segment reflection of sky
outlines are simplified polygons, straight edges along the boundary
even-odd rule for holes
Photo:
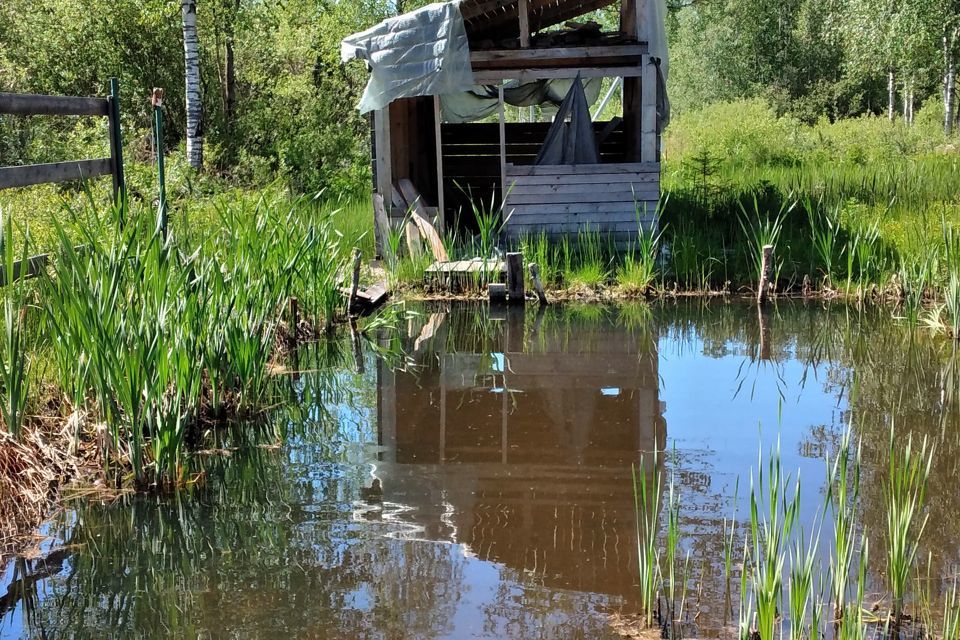
[[[687,535],[716,535],[723,518],[731,516],[732,498],[738,481],[737,519],[741,527],[748,523],[751,476],[756,480],[761,450],[765,476],[769,455],[779,440],[783,473],[793,479],[800,477],[801,526],[808,535],[821,525],[826,473],[825,451],[820,447],[810,447],[811,429],[822,425],[834,432],[842,431],[846,397],[839,402],[835,392],[829,392],[808,367],[794,359],[763,362],[741,355],[704,356],[701,342],[686,334],[682,350],[665,338],[661,341],[659,363],[661,384],[660,399],[666,403],[667,450],[676,449],[682,508],[680,517],[687,520]],[[709,488],[684,486],[684,471],[709,475]],[[827,369],[822,368],[817,374],[822,380]]]

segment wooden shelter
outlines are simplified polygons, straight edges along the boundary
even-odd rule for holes
[[[646,34],[653,32],[644,3],[657,0],[463,0],[460,5],[470,46],[470,57],[476,83],[499,91],[499,121],[444,123],[440,96],[404,97],[373,113],[373,163],[376,191],[383,196],[393,225],[403,218],[407,206],[396,185],[407,179],[415,186],[428,213],[434,213],[440,229],[459,223],[469,227],[472,221],[471,202],[499,208],[502,203],[506,236],[514,240],[526,234],[564,235],[586,228],[609,234],[622,243],[634,238],[640,226],[654,227],[660,188],[658,93],[663,85],[659,58],[649,52]],[[534,164],[552,122],[506,122],[504,102],[504,82],[579,78],[623,78],[623,117],[594,124],[600,161],[596,164]],[[595,23],[570,23],[590,12],[619,3],[620,31],[604,34]]]

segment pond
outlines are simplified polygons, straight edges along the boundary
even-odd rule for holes
[[[683,619],[686,636],[735,637],[736,613],[725,596],[724,553],[726,522],[736,514],[735,547],[738,558],[748,527],[751,478],[765,455],[778,445],[784,470],[800,478],[800,521],[810,533],[822,522],[828,455],[834,455],[848,422],[862,442],[861,526],[871,537],[870,592],[882,594],[885,518],[881,484],[887,471],[889,430],[928,436],[938,447],[928,493],[929,522],[918,555],[935,599],[943,596],[960,556],[956,376],[953,345],[892,320],[888,310],[783,302],[761,315],[754,306],[721,301],[684,300],[652,305],[575,305],[499,310],[468,304],[425,305],[355,354],[350,339],[303,349],[288,403],[266,425],[229,430],[219,450],[204,456],[202,481],[180,495],[73,500],[43,529],[46,560],[10,560],[0,576],[0,637],[391,638],[613,638],[638,609],[637,543],[632,466],[657,463],[678,494],[680,510],[679,584],[686,584]]]

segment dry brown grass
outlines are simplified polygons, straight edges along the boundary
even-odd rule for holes
[[[43,423],[35,423],[24,427],[19,440],[0,429],[0,556],[18,552],[28,545],[36,528],[47,516],[52,503],[57,498],[60,486],[77,474],[78,459],[70,446],[70,437],[62,429],[63,425],[52,429],[45,427]]]

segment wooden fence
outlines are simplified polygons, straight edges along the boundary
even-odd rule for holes
[[[110,81],[110,95],[106,97],[77,97],[0,93],[0,115],[34,116],[38,115],[55,116],[84,116],[108,118],[108,131],[110,147],[110,157],[16,166],[0,166],[0,190],[49,183],[91,179],[102,176],[112,175],[114,200],[119,206],[126,196],[122,154],[118,81],[114,77]],[[41,254],[14,263],[11,281],[36,277],[46,268],[50,258],[49,254]],[[7,274],[0,272],[0,286],[8,285]]]
[[[118,202],[124,197],[125,187],[123,167],[118,82],[114,77],[110,82],[110,95],[106,97],[77,97],[0,93],[0,115],[33,116],[37,115],[106,117],[108,121],[108,131],[111,153],[109,157],[17,166],[0,166],[0,189],[22,187],[39,184],[90,179],[111,174],[113,178],[114,199]]]

